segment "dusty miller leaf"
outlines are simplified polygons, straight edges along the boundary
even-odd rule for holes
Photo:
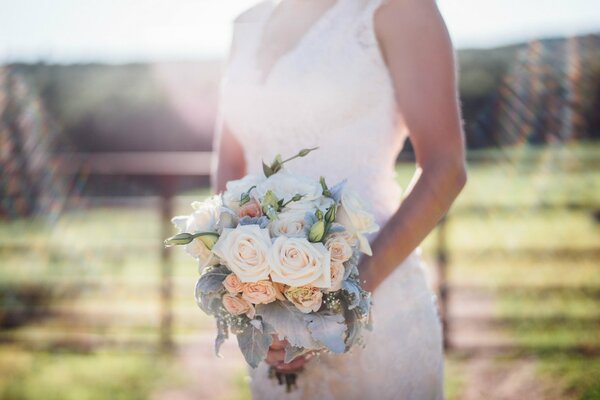
[[[347,293],[348,305],[348,309],[351,310],[358,306],[361,300],[361,291],[357,283],[352,280],[347,280],[342,282],[342,289]]]
[[[247,363],[253,368],[257,368],[260,362],[264,360],[267,354],[269,347],[272,343],[272,337],[270,334],[266,334],[257,329],[249,323],[244,329],[237,333],[237,338],[239,347]]]
[[[305,319],[308,323],[308,328],[313,338],[335,353],[343,353],[345,350],[344,336],[347,328],[344,322],[344,316],[337,314],[311,313],[304,316]]]
[[[223,287],[222,284],[223,280],[232,272],[224,266],[217,266],[206,269],[199,279],[196,286],[196,292],[211,293],[219,291]]]
[[[288,343],[288,344],[285,348],[284,363],[288,363],[295,359],[297,356],[301,355],[306,351],[304,348],[300,347],[295,347]]]
[[[223,319],[217,318],[217,336],[215,340],[215,353],[217,357],[221,357],[220,352],[220,348],[221,346],[228,337],[228,328],[227,324]]]
[[[261,316],[264,322],[272,327],[280,337],[285,337],[293,346],[311,349],[319,348],[318,344],[312,337],[308,329],[307,324],[304,318],[305,314],[301,312],[289,302],[276,301],[268,304],[260,304],[256,306],[256,313]]]

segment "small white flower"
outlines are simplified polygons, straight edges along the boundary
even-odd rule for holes
[[[374,233],[378,231],[379,227],[375,220],[374,215],[368,211],[357,194],[345,186],[341,194],[341,207],[339,207],[337,214],[337,222],[341,223],[350,232],[356,236],[359,242],[359,250],[368,255],[372,255],[372,251],[368,240],[365,234]]]
[[[193,234],[201,232],[214,232],[220,209],[222,204],[220,196],[213,196],[205,201],[192,203],[195,212],[188,216],[180,216],[172,218],[172,223],[182,232]],[[200,267],[202,268],[210,264],[214,261],[211,250],[198,238],[185,246],[186,252],[200,261]]]
[[[225,191],[223,194],[223,204],[227,207],[235,211],[239,210],[240,204],[240,198],[242,194],[249,191],[252,186],[256,186],[263,182],[266,178],[264,176],[248,175],[240,179],[227,182]]]
[[[287,209],[301,211],[314,211],[319,204],[317,200],[322,197],[322,189],[319,183],[306,177],[295,175],[290,173],[285,170],[281,170],[260,183],[257,187],[256,191],[259,198],[263,198],[269,189],[281,200],[287,201],[291,199],[297,194],[303,195],[300,200],[291,202],[286,206]]]

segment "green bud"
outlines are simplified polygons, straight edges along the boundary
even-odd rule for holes
[[[318,219],[319,220],[323,220],[324,216],[321,210],[317,210],[315,213],[315,215]]]
[[[200,233],[193,235],[196,239],[201,241],[207,248],[207,249],[212,250],[212,249],[219,238],[219,234],[212,232],[202,232],[204,233]]]
[[[276,209],[271,206],[268,206],[266,210],[263,211],[269,220],[274,220],[278,218],[277,212]]]
[[[302,149],[298,154],[299,157],[304,157],[314,150],[318,149],[318,147],[314,147],[316,148],[304,149]]]
[[[295,194],[291,200],[295,202],[301,200],[303,196],[304,195],[298,194],[296,194],[296,196]]]
[[[325,223],[323,220],[319,220],[311,226],[309,233],[308,238],[310,242],[319,242],[323,239],[325,232]]]
[[[267,214],[269,208],[273,209],[274,211],[278,211],[279,209],[279,200],[275,194],[270,190],[268,190],[262,200],[261,206],[264,213]]]
[[[331,223],[334,222],[336,215],[337,208],[336,204],[333,204],[327,211],[325,215],[325,220],[327,223]]]
[[[192,242],[194,238],[194,235],[187,233],[183,232],[173,236],[169,238],[164,241],[165,246],[184,245],[186,245]]]

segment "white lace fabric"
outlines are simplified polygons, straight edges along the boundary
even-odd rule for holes
[[[384,226],[401,202],[401,190],[396,181],[394,164],[405,140],[398,130],[396,106],[391,78],[380,51],[373,27],[373,14],[384,0],[339,0],[314,23],[296,45],[273,64],[263,82],[264,73],[257,67],[256,56],[264,23],[277,4],[276,0],[265,0],[235,18],[234,41],[230,59],[221,84],[220,117],[242,144],[248,173],[262,174],[262,160],[271,161],[277,153],[289,157],[301,149],[319,146],[319,150],[286,165],[290,171],[316,178],[323,175],[330,185],[347,178],[348,185],[359,193],[374,213],[379,224]],[[309,363],[297,382],[300,389],[284,398],[295,399],[360,398],[377,394],[380,399],[442,399],[442,368],[441,331],[419,257],[415,251],[374,293],[374,331],[366,337],[366,347],[341,356],[326,355]],[[253,394],[256,399],[283,398],[283,389],[267,379],[266,365],[251,372]]]

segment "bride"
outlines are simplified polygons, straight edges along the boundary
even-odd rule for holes
[[[373,256],[361,259],[360,270],[366,289],[373,292],[373,331],[365,334],[365,346],[341,355],[326,354],[318,357],[300,357],[287,364],[283,362],[283,342],[273,343],[265,363],[250,372],[252,395],[258,399],[362,399],[373,396],[383,399],[443,399],[443,355],[441,329],[417,247],[448,209],[466,182],[463,135],[458,103],[453,49],[443,21],[433,0],[264,0],[242,13],[234,21],[233,41],[221,88],[215,147],[218,155],[213,174],[215,190],[223,191],[227,182],[249,173],[261,174],[261,160],[271,160],[276,154],[291,155],[303,148],[319,147],[318,151],[288,167],[291,171],[316,178],[323,174],[330,183],[347,178],[349,187],[360,193],[383,229],[371,237]],[[395,177],[395,160],[408,136],[416,153],[417,169],[408,190],[402,194]],[[298,377],[297,389],[286,395],[284,386],[267,377],[270,366],[281,372],[303,371]]]

